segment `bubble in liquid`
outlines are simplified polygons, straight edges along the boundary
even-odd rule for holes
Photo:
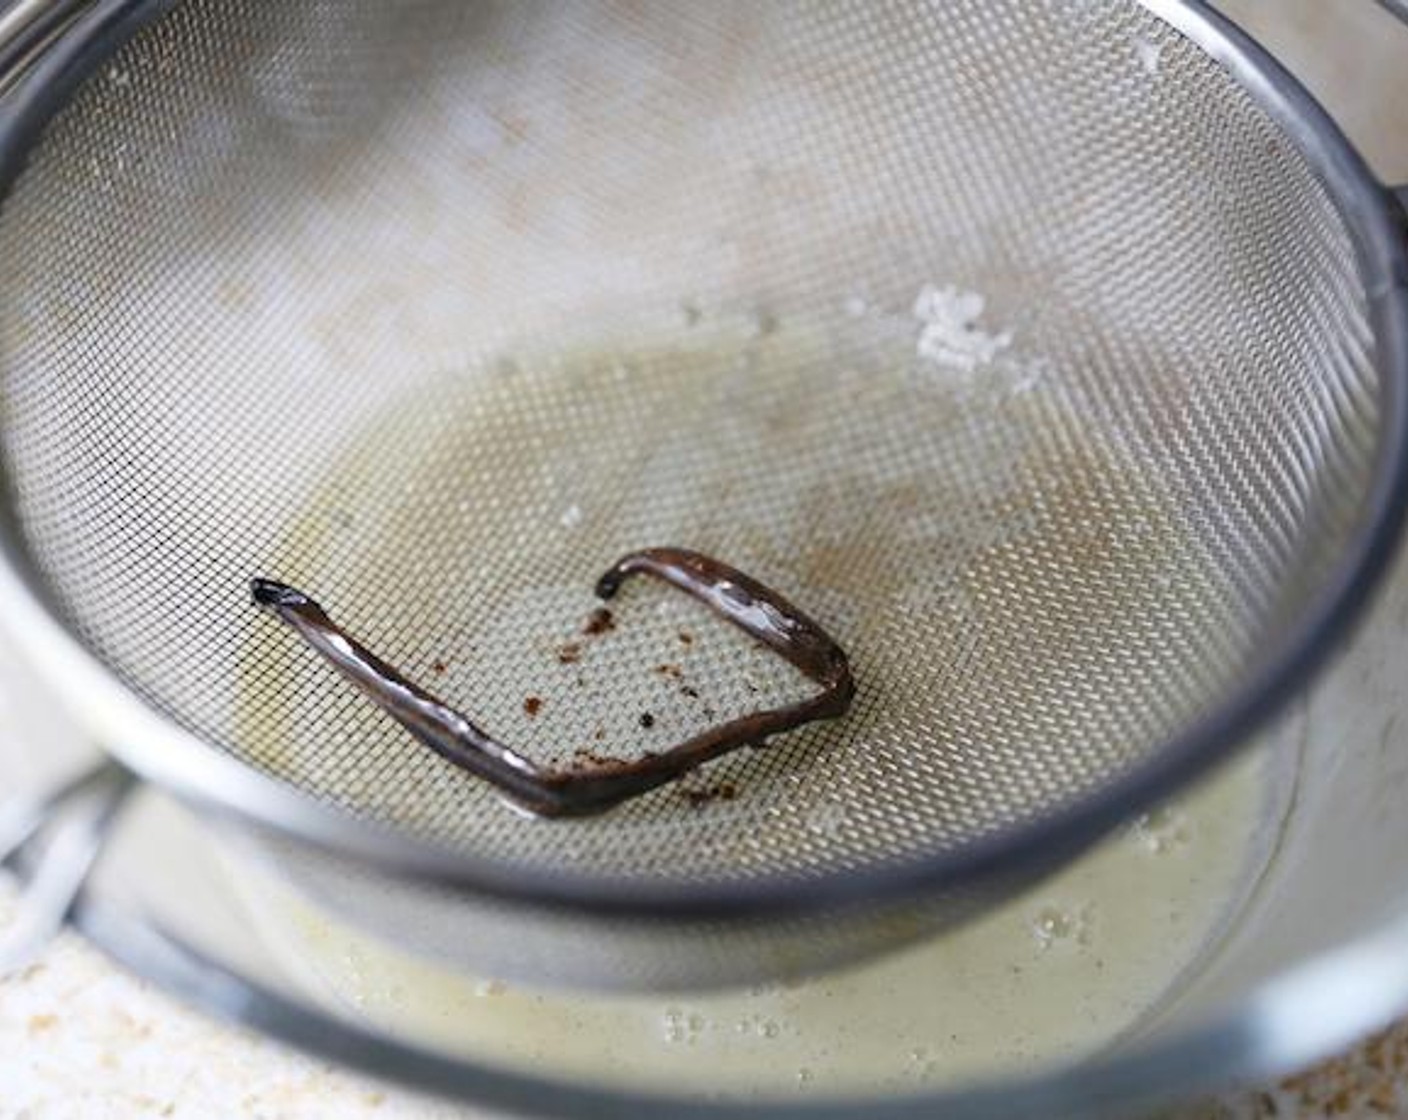
[[[485,997],[503,995],[507,990],[507,985],[502,981],[495,979],[487,979],[477,983],[474,990],[476,996]]]
[[[1043,952],[1060,943],[1074,943],[1085,947],[1091,943],[1093,908],[1089,903],[1076,909],[1067,909],[1051,905],[1046,906],[1037,912],[1031,922],[1031,929],[1039,947]]]
[[[1170,805],[1152,810],[1137,817],[1132,826],[1133,833],[1141,845],[1153,854],[1169,854],[1186,847],[1190,839],[1190,830],[1186,815],[1179,809]]]
[[[703,1015],[696,1013],[687,1013],[681,1009],[672,1007],[665,1010],[662,1019],[662,1034],[667,1042],[694,1044],[707,1025],[707,1021]]]
[[[1053,942],[1067,938],[1072,932],[1073,924],[1068,914],[1054,907],[1045,907],[1037,914],[1032,923],[1033,932],[1041,948],[1048,948]]]
[[[813,1080],[814,1074],[810,1069],[804,1067],[797,1070],[796,1079],[799,1084],[807,1084]]]

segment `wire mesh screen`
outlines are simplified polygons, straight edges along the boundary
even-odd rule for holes
[[[151,702],[222,749],[318,798],[486,857],[600,873],[695,881],[814,871],[963,845],[1100,788],[1228,694],[1337,558],[1360,514],[1378,437],[1379,384],[1354,256],[1341,220],[1300,156],[1219,65],[1133,3],[561,4],[191,2],[144,31],[94,74],[44,136],[0,214],[3,451],[17,520],[46,592],[81,640]],[[622,594],[610,632],[584,635],[594,577],[622,552],[667,543],[704,551],[759,577],[820,621],[848,651],[860,691],[849,715],[731,757],[595,820],[529,821],[380,715],[246,598],[256,573],[303,586],[379,653],[536,759],[636,755],[798,689],[791,671],[682,597],[644,583]]]

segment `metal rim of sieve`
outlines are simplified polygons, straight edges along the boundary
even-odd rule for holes
[[[1403,212],[1315,99],[1254,42],[1200,0],[1137,0],[1225,68],[1284,132],[1323,183],[1344,222],[1357,257],[1385,393],[1383,433],[1363,523],[1336,566],[1300,617],[1236,691],[1117,780],[1062,810],[973,843],[961,851],[915,857],[861,870],[692,886],[602,878],[586,882],[552,871],[498,866],[365,823],[337,809],[316,803],[243,765],[165,717],[115,677],[71,634],[47,605],[14,523],[0,510],[0,596],[17,646],[108,752],[152,782],[204,807],[413,879],[506,900],[605,914],[689,918],[732,918],[805,913],[903,898],[982,880],[1037,858],[1077,851],[1136,811],[1208,768],[1283,708],[1323,663],[1358,615],[1392,556],[1408,504],[1408,245]],[[0,115],[0,197],[7,193],[51,117],[96,68],[137,32],[178,5],[179,0],[96,0],[15,88]]]

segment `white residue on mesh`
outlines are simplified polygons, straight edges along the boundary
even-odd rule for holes
[[[992,333],[977,325],[985,310],[985,299],[980,293],[926,283],[920,290],[913,305],[913,314],[920,324],[916,355],[923,361],[967,372],[988,364],[1012,342],[1011,331]]]
[[[1158,71],[1162,49],[1161,45],[1141,37],[1136,37],[1133,42],[1135,53],[1139,63],[1145,73],[1151,76],[1155,75]]]

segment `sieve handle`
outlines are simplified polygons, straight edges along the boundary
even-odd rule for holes
[[[117,813],[134,784],[131,774],[108,760],[54,790],[37,796],[20,796],[0,805],[0,866],[11,866],[22,880],[18,908],[13,920],[0,930],[0,978],[31,963],[62,927],[94,864]]]

